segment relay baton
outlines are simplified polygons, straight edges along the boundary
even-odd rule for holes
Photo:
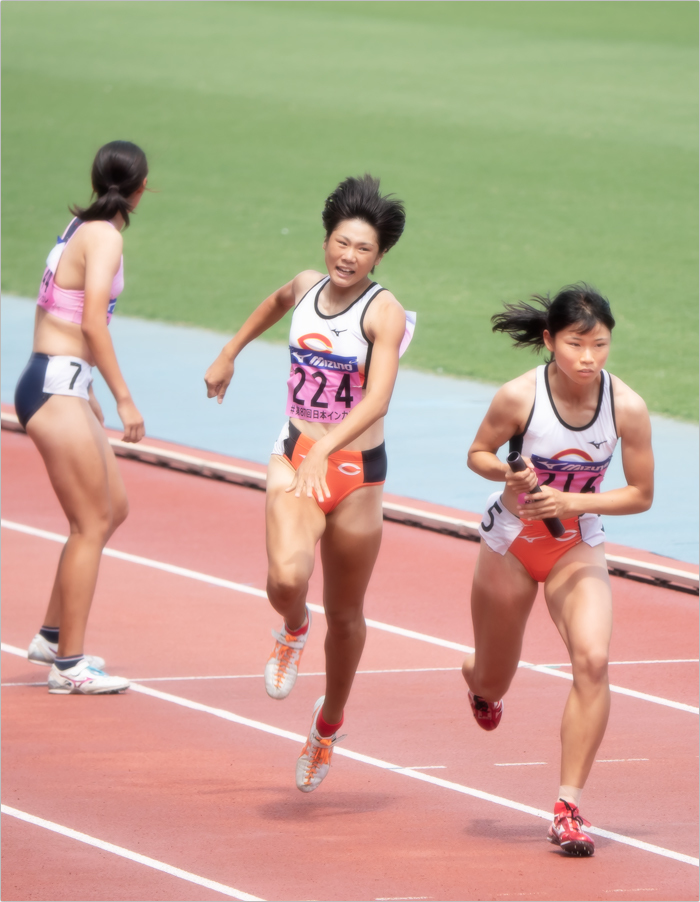
[[[563,523],[557,518],[546,518],[542,521],[553,538],[559,538],[564,534],[565,530]],[[519,452],[512,452],[507,456],[506,461],[513,472],[520,472],[526,470],[527,466]],[[528,493],[532,494],[541,493],[541,487],[538,485]]]

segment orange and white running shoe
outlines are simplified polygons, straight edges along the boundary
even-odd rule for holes
[[[480,696],[474,694],[469,690],[468,695],[473,715],[480,727],[485,730],[490,731],[496,729],[500,722],[503,711],[503,700],[494,703],[488,702]]]
[[[308,627],[305,633],[298,635],[293,635],[288,632],[285,623],[280,632],[272,630],[272,634],[276,641],[273,651],[265,666],[265,687],[268,695],[275,699],[285,699],[291,691],[297,678],[299,662],[310,631],[311,621],[311,612],[307,609]]]
[[[303,792],[311,792],[319,786],[329,771],[334,745],[344,739],[345,735],[339,737],[335,734],[327,738],[321,737],[317,730],[317,719],[325,697],[321,696],[317,701],[314,707],[311,726],[308,737],[296,764],[296,784],[298,789]]]
[[[553,822],[550,826],[547,837],[548,841],[561,847],[562,851],[574,856],[584,857],[593,855],[595,846],[593,839],[581,829],[584,825],[590,828],[591,824],[580,815],[578,807],[560,799],[555,805]]]

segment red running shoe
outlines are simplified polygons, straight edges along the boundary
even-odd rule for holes
[[[499,725],[503,710],[503,700],[493,703],[488,702],[479,696],[474,694],[469,690],[468,695],[473,714],[479,726],[483,729],[489,731],[493,730]]]
[[[594,855],[594,840],[580,829],[584,826],[591,827],[590,823],[580,816],[578,807],[560,799],[556,804],[554,810],[554,819],[552,824],[549,828],[547,838],[549,842],[560,846],[563,851],[571,855],[582,857]]]

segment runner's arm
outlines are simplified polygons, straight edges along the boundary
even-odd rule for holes
[[[215,397],[220,405],[233,376],[235,359],[244,347],[280,320],[295,304],[300,297],[321,277],[320,273],[306,270],[278,289],[269,296],[253,311],[230,341],[225,345],[219,355],[206,372],[204,378],[207,388],[207,398]]]
[[[517,494],[531,490],[538,482],[530,461],[525,457],[528,469],[514,474],[508,466],[497,457],[497,451],[515,435],[522,433],[534,401],[535,389],[535,371],[531,371],[507,383],[498,390],[468,452],[467,463],[468,467],[483,478],[493,481],[506,482],[508,488]]]
[[[107,314],[113,280],[120,266],[123,241],[121,234],[107,223],[95,222],[86,224],[85,243],[85,291],[81,330],[96,365],[105,380],[117,403],[117,410],[124,427],[123,441],[128,442],[139,442],[145,434],[144,422],[134,403],[119,366],[107,323]]]

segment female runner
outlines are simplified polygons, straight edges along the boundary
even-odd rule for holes
[[[104,544],[128,514],[128,501],[113,452],[104,433],[102,411],[93,393],[91,370],[96,365],[116,399],[126,442],[140,442],[145,426],[120,371],[107,327],[124,284],[121,233],[145,191],[148,169],[144,151],[130,142],[116,141],[102,147],[96,155],[91,172],[94,201],[87,209],[72,208],[74,218],[50,254],[38,297],[32,355],[17,385],[14,404],[20,422],[42,455],[51,483],[70,524],[70,537],[62,550],[44,624],[29,646],[28,660],[51,667],[47,684],[50,694],[99,694],[119,692],[129,687],[128,680],[103,673],[104,659],[83,655],[84,638]]]
[[[323,213],[325,262],[328,275],[307,269],[272,294],[250,316],[205,374],[208,396],[222,400],[233,375],[234,360],[242,348],[293,309],[290,337],[291,366],[286,413],[290,416],[273,449],[267,476],[266,521],[268,568],[267,591],[272,606],[285,619],[264,673],[266,689],[271,698],[284,699],[292,689],[310,625],[310,615],[305,603],[317,542],[321,542],[326,620],[326,692],[315,704],[309,734],[296,766],[296,785],[303,793],[315,790],[326,776],[346,704],[365,641],[364,596],[380,546],[382,527],[382,487],[386,474],[383,422],[394,387],[400,356],[411,338],[415,316],[407,314],[391,293],[370,279],[370,274],[402,234],[406,217],[400,201],[379,194],[379,181],[367,175],[360,179],[348,178],[328,197]]]
[[[653,495],[653,462],[650,421],[644,401],[620,380],[603,369],[608,356],[614,320],[607,300],[586,285],[567,286],[554,298],[533,296],[534,303],[505,304],[506,312],[493,316],[493,329],[511,334],[516,346],[549,350],[551,360],[506,384],[497,393],[469,451],[468,466],[484,478],[505,483],[505,490],[491,494],[480,530],[483,539],[473,581],[471,601],[476,650],[462,665],[473,713],[482,729],[495,730],[502,716],[502,699],[516,673],[526,623],[541,581],[549,612],[565,643],[572,664],[573,684],[563,714],[560,787],[547,839],[572,855],[593,855],[595,842],[582,828],[590,825],[578,814],[581,794],[606,728],[609,712],[608,651],[612,625],[612,600],[604,550],[601,514],[623,515],[649,510]],[[618,439],[622,440],[622,460],[627,486],[601,493],[601,485]],[[505,442],[524,456],[528,469],[514,474],[495,454]],[[559,517],[566,530],[560,539],[553,539],[542,520]],[[529,494],[539,482],[541,494]]]

